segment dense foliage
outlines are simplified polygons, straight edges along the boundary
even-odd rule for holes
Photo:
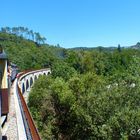
[[[139,99],[140,101],[140,83],[139,79],[135,80],[135,87],[128,83],[121,80],[117,86],[116,82],[108,87],[108,82],[104,78],[93,73],[88,73],[86,74],[78,75],[69,79],[67,82],[60,78],[44,77],[40,77],[36,83],[30,95],[29,102],[29,106],[37,125],[43,139],[86,139],[112,139],[110,140],[118,139],[139,138],[138,131],[140,124],[140,110],[139,108],[140,104]],[[133,81],[132,76],[126,80]]]
[[[139,67],[140,63],[140,51],[131,49],[124,49],[118,48],[112,52],[100,51],[95,50],[91,51],[84,50],[76,51],[71,50],[67,50],[63,59],[63,61],[57,61],[52,69],[52,76],[48,77],[41,77],[35,84],[30,94],[29,101],[29,106],[37,125],[43,139],[81,139],[85,140],[90,139],[103,139],[108,140],[123,139],[139,139],[140,137],[139,131],[140,125],[140,79],[140,71]]]
[[[56,46],[52,46],[47,44],[38,44],[38,43],[31,40],[28,40],[20,36],[17,36],[17,35],[0,32],[0,46],[1,44],[4,48],[4,49],[8,56],[10,62],[17,64],[20,70],[35,69],[51,66],[55,61],[60,59],[63,55],[65,51],[65,49]]]
[[[89,140],[93,139],[110,140],[115,140],[140,139],[140,65],[140,49],[122,48],[119,44],[117,48],[105,48],[101,47],[88,49],[86,48],[64,49],[59,46],[51,46],[34,40],[26,37],[26,29],[23,33],[19,32],[22,29],[17,27],[15,33],[13,28],[4,27],[0,33],[0,43],[4,48],[8,56],[10,61],[16,64],[22,70],[49,67],[53,70],[51,76],[43,76],[38,79],[33,87],[29,97],[29,107],[36,124],[41,135],[42,139],[77,140]]]

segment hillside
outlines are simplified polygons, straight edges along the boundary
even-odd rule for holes
[[[63,57],[63,55],[64,49],[59,47],[59,48],[55,46],[51,46],[47,44],[43,45],[28,39],[23,38],[23,37],[12,34],[4,33],[0,32],[0,46],[1,44],[4,48],[4,49],[8,56],[9,60],[10,61],[16,64],[21,69],[19,70],[33,69],[51,66],[53,61],[55,61],[55,59],[59,59],[59,58]]]

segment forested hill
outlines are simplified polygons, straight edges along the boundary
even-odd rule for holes
[[[0,45],[2,45],[8,56],[10,62],[16,63],[20,70],[33,69],[45,67],[54,67],[54,69],[56,65],[60,66],[59,64],[60,62],[63,66],[67,65],[67,67],[72,67],[79,72],[82,73],[87,70],[93,70],[93,68],[96,73],[102,73],[106,75],[107,74],[106,72],[110,73],[115,68],[111,68],[108,70],[109,67],[106,65],[113,63],[117,63],[115,70],[118,66],[118,68],[122,67],[127,66],[128,62],[131,58],[131,53],[137,54],[139,53],[138,48],[139,50],[139,43],[133,46],[125,48],[120,46],[116,47],[98,47],[92,48],[82,47],[67,49],[60,47],[59,44],[55,46],[45,43],[47,39],[46,38],[41,36],[38,32],[33,32],[33,30],[29,30],[28,28],[20,27],[12,27],[14,28],[7,27],[3,27],[0,31]],[[135,50],[130,50],[137,47],[137,51]],[[123,68],[119,70],[124,70]],[[120,52],[122,53],[117,53]]]
[[[112,47],[105,47],[101,46],[95,47],[75,47],[70,49],[74,50],[78,50],[76,51],[83,50],[90,50],[88,51],[93,50],[102,51],[111,52],[115,50],[117,50],[115,49],[119,47],[118,46],[121,46],[119,45],[117,46],[115,47],[116,46]],[[122,46],[121,49],[126,49],[124,48],[128,49],[126,48],[135,49],[140,49],[140,42],[137,43],[137,44],[129,46]]]
[[[33,31],[26,28],[11,28],[7,27],[1,29],[0,36],[0,45],[2,45],[8,55],[9,61],[15,63],[22,70],[47,67],[51,67],[52,73],[50,76],[42,76],[36,81],[29,96],[29,101],[28,105],[43,140],[49,139],[68,140],[76,140],[80,139],[84,140],[93,139],[115,140],[140,139],[139,131],[140,127],[140,50],[135,48],[139,48],[139,43],[135,46],[124,48],[119,45],[115,48],[104,48],[102,47],[86,49],[88,48],[65,49],[60,47],[59,45],[55,46],[48,45],[39,33],[34,33]]]
[[[133,60],[131,55],[137,56],[139,53],[139,43],[130,47],[125,48],[118,45],[118,47],[98,47],[92,48],[82,47],[67,49],[60,47],[59,44],[55,46],[45,43],[47,39],[46,38],[41,36],[38,32],[33,32],[33,30],[29,30],[28,28],[20,27],[15,27],[11,28],[9,27],[5,27],[0,29],[0,45],[2,45],[8,56],[10,62],[16,63],[20,70],[33,69],[45,67],[52,67],[56,68],[57,65],[60,66],[59,62],[60,63],[64,66],[70,67],[70,69],[73,68],[80,73],[82,73],[88,70],[88,71],[93,70],[98,74],[102,74],[107,75],[107,73],[112,73],[112,70],[115,71],[119,68],[122,68],[118,70],[125,70],[124,68]],[[110,66],[114,65],[115,63],[115,69]]]
[[[4,49],[8,56],[9,60],[10,61],[16,64],[20,69],[21,70],[32,69],[37,68],[48,67],[52,65],[52,64],[55,60],[63,57],[63,52],[64,54],[65,49],[59,47],[46,44],[39,43],[29,39],[27,39],[22,36],[17,36],[16,34],[6,33],[0,32],[0,46],[1,44],[4,48]]]

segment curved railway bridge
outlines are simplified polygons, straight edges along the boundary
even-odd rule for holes
[[[9,111],[7,119],[7,121],[5,124],[3,129],[2,130],[2,135],[6,138],[10,140],[10,139],[19,140],[39,140],[41,139],[39,135],[38,131],[35,125],[25,100],[28,95],[31,88],[36,80],[41,75],[46,75],[46,76],[51,73],[51,70],[48,68],[44,69],[27,71],[22,72],[18,74],[11,88],[10,99]]]

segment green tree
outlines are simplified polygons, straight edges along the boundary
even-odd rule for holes
[[[74,74],[75,76],[77,72],[76,71],[73,67],[71,67],[66,63],[62,61],[57,61],[53,63],[52,68],[53,77],[56,78],[57,77],[61,77],[66,80],[70,79]]]

